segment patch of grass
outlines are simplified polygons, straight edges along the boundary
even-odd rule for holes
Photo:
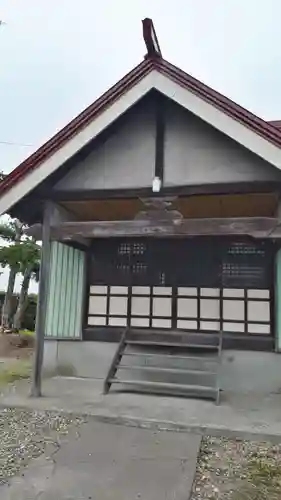
[[[32,365],[30,361],[17,360],[12,362],[0,364],[0,386],[6,385],[20,379],[26,379],[30,378]]]
[[[35,334],[35,332],[30,330],[19,330],[19,334],[22,335],[34,336]]]
[[[281,500],[281,443],[273,443],[269,441],[244,440],[238,437],[234,439],[219,437],[205,436],[202,441],[199,460],[197,466],[197,476],[194,485],[193,500],[197,500],[205,498],[217,500]]]
[[[245,481],[238,490],[233,494],[232,499],[235,500],[281,500],[281,465],[275,462],[274,457],[266,457],[249,459],[245,469],[245,473],[246,477]]]

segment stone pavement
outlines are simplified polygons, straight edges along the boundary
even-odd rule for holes
[[[55,377],[44,380],[43,387],[44,398],[34,399],[29,397],[30,389],[26,381],[22,381],[14,390],[0,396],[0,405],[7,407],[22,407],[34,409],[59,410],[91,415],[99,421],[131,425],[140,427],[198,432],[205,434],[232,436],[239,436],[250,439],[257,435],[259,439],[270,439],[277,438],[280,442],[281,432],[281,394],[261,394],[247,393],[241,396],[228,394],[227,401],[222,397],[220,406],[216,406],[213,402],[186,398],[157,396],[146,394],[135,394],[110,391],[105,397],[102,393],[102,381],[94,379],[82,379],[67,377]]]
[[[191,492],[201,438],[198,434],[186,434],[112,425],[90,420],[84,424],[79,429],[63,439],[59,446],[50,451],[49,457],[45,456],[38,458],[24,471],[24,475],[14,478],[10,485],[0,486],[0,500],[135,500],[188,500]]]

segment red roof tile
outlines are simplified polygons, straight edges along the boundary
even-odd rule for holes
[[[275,120],[273,121],[272,121],[267,122],[278,129],[281,129],[281,120]]]

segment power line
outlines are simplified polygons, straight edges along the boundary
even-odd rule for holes
[[[23,147],[30,147],[34,146],[34,144],[30,144],[22,143],[7,141],[0,141],[0,145],[16,146]]]

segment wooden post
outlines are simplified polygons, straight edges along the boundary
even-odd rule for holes
[[[42,229],[42,243],[41,258],[40,273],[39,288],[36,319],[36,337],[33,372],[31,392],[31,397],[38,397],[42,396],[41,385],[41,380],[43,360],[46,317],[48,296],[48,289],[50,268],[50,224],[52,208],[51,203],[47,203],[44,210],[44,213]]]

